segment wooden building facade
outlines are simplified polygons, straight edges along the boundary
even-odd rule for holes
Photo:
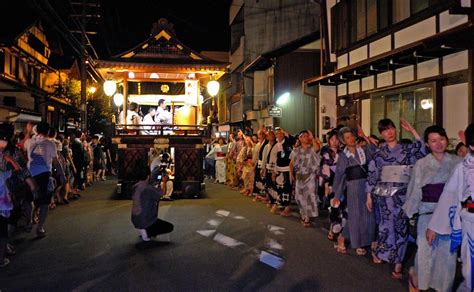
[[[323,14],[323,42],[326,49],[323,53],[323,66],[325,70],[321,76],[314,76],[304,81],[306,87],[318,88],[320,111],[325,111],[330,119],[331,128],[339,124],[354,126],[360,124],[366,133],[378,135],[377,125],[379,119],[390,118],[399,126],[400,117],[407,118],[421,134],[428,125],[439,124],[446,128],[449,137],[456,137],[458,131],[464,129],[473,119],[473,77],[474,71],[473,44],[473,17],[472,0],[456,0],[445,1],[431,0],[391,1],[381,0],[329,0],[321,2]],[[400,138],[412,138],[406,133],[400,130],[399,134]],[[325,133],[321,118],[319,124],[320,132]]]

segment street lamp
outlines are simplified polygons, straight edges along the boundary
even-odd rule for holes
[[[94,94],[96,92],[97,88],[94,86],[92,86],[88,88],[88,90],[90,94]]]
[[[117,86],[115,82],[111,80],[108,80],[104,82],[103,87],[104,92],[107,96],[111,96],[116,92],[117,88]]]

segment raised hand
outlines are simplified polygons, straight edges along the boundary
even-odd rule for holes
[[[458,134],[458,136],[461,142],[462,142],[466,145],[467,145],[466,142],[465,135],[464,131],[459,131]]]
[[[357,125],[357,135],[360,137],[366,137],[366,136],[361,126],[359,125]]]
[[[400,118],[400,124],[402,128],[409,132],[415,131],[414,130],[414,129],[412,125],[406,120],[404,118]]]
[[[400,118],[400,123],[402,128],[409,132],[411,132],[414,137],[418,140],[422,139],[421,138],[414,127],[406,120],[404,118]]]

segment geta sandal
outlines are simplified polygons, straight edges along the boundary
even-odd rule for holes
[[[338,253],[345,254],[347,253],[347,250],[345,246],[344,247],[338,246],[337,246],[336,250]]]
[[[403,276],[403,274],[400,270],[400,272],[394,271],[392,271],[392,275],[391,273],[393,279],[398,280],[402,280]]]
[[[367,254],[367,250],[363,248],[357,248],[356,250],[356,254],[359,256],[365,256]]]

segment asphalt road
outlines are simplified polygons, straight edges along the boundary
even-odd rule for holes
[[[113,199],[115,180],[97,183],[85,191],[81,199],[51,211],[46,223],[47,236],[42,239],[35,238],[34,233],[18,233],[11,239],[17,246],[18,254],[10,257],[12,263],[0,271],[0,291],[228,291],[407,291],[406,276],[402,282],[390,278],[391,265],[386,264],[374,265],[368,257],[357,256],[354,251],[349,249],[347,255],[338,254],[326,237],[326,220],[318,219],[315,228],[305,228],[299,223],[297,207],[293,206],[293,216],[289,218],[271,214],[265,205],[256,203],[225,186],[207,183],[207,194],[206,198],[179,200],[160,203],[159,217],[174,224],[176,229],[170,234],[157,237],[152,243],[142,243],[130,221],[131,201]]]

